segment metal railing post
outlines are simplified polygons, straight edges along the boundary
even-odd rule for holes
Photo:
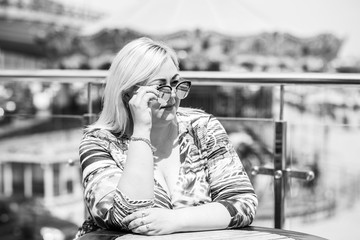
[[[273,169],[257,166],[253,168],[252,173],[254,175],[258,174],[269,175],[273,176],[274,180],[274,227],[279,229],[283,228],[285,221],[285,199],[290,177],[298,178],[310,181],[314,179],[314,173],[311,171],[294,171],[287,167],[286,157],[287,149],[287,122],[283,120],[284,116],[284,96],[285,92],[284,85],[280,85],[280,103],[279,120],[275,120],[274,135],[274,167]]]
[[[95,122],[96,118],[96,114],[93,113],[93,109],[92,88],[92,84],[93,83],[89,82],[87,84],[87,107],[88,113],[84,114],[83,117],[83,125],[84,127],[91,124]],[[84,203],[84,219],[86,219],[88,218],[90,214],[88,209],[86,206],[85,201]]]
[[[284,208],[285,200],[285,193],[286,175],[282,172],[286,167],[286,138],[287,122],[279,120],[275,122],[275,127],[274,150],[274,174],[273,172],[274,180],[274,227],[277,228],[282,229],[284,225],[285,219],[285,212]]]
[[[84,114],[83,117],[84,122],[84,126],[89,125],[95,122],[96,118],[96,114],[93,113],[93,108],[92,101],[93,103],[92,96],[92,83],[90,82],[88,83],[87,84],[87,101],[88,99],[87,105],[88,113]]]
[[[284,116],[284,96],[285,92],[284,85],[280,85],[280,103],[279,120],[275,121],[274,148],[274,227],[277,228],[282,229],[285,221],[284,204],[285,206],[285,189],[286,179],[282,171],[282,170],[286,168],[286,144],[287,126],[287,122],[283,120]]]

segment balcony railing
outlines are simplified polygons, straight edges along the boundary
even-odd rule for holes
[[[273,117],[261,120],[269,121],[273,123],[273,141],[272,145],[273,155],[273,167],[253,166],[252,173],[269,175],[273,176],[274,194],[274,224],[276,228],[283,228],[286,215],[284,208],[286,192],[289,191],[289,183],[291,178],[299,178],[311,181],[314,177],[314,173],[311,171],[294,170],[287,160],[288,152],[290,143],[288,139],[289,131],[289,126],[293,119],[286,119],[286,114],[287,94],[293,91],[293,87],[319,87],[327,89],[331,88],[352,89],[360,89],[360,74],[317,73],[237,73],[215,72],[181,72],[182,77],[192,80],[193,86],[235,87],[256,85],[273,87],[273,91],[275,102]],[[13,82],[30,82],[70,84],[82,83],[87,85],[87,112],[83,117],[88,121],[93,121],[95,115],[93,93],[95,85],[104,84],[107,72],[95,70],[78,71],[60,70],[42,70],[36,71],[2,70],[0,73],[0,83]],[[235,106],[241,108],[241,103],[234,102]],[[224,121],[231,119],[224,117],[218,117]],[[360,122],[358,122],[354,125],[358,126]],[[328,100],[324,98],[325,103]],[[356,94],[360,94],[359,90]],[[249,120],[244,118],[245,121]]]

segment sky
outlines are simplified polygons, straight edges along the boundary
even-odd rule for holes
[[[339,58],[360,58],[360,0],[57,0],[70,5],[75,5],[82,10],[91,9],[104,12],[106,16],[97,23],[85,28],[84,33],[90,34],[104,27],[110,28],[117,27],[127,27],[147,33],[168,33],[180,30],[190,30],[198,28],[206,30],[213,30],[232,35],[246,35],[274,31],[291,33],[299,37],[311,37],[323,33],[332,33],[345,41],[340,51]]]

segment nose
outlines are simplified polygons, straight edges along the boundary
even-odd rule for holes
[[[176,97],[176,89],[174,86],[171,90],[171,96],[172,98]]]

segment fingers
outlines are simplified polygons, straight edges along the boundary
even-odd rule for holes
[[[143,210],[142,211],[138,211],[131,214],[127,216],[123,219],[123,223],[125,224],[129,224],[129,228],[132,227],[132,228],[140,226],[145,224],[146,222],[146,218],[149,214],[149,213]]]
[[[147,224],[143,225],[133,229],[132,230],[131,228],[132,232],[141,234],[150,235],[151,235],[152,231],[151,226],[150,224]]]
[[[145,218],[141,218],[130,222],[128,226],[129,229],[132,230],[139,228],[144,227],[149,228],[149,226],[146,226],[149,224],[147,220]],[[143,228],[141,229],[145,230]]]
[[[123,223],[126,224],[128,224],[133,221],[137,219],[140,219],[145,217],[148,216],[148,213],[144,211],[139,211],[135,212],[127,216],[123,219]]]
[[[141,87],[136,91],[134,92],[133,96],[128,103],[136,105],[144,103],[144,104],[146,103],[147,104],[150,100],[154,99],[157,100],[159,94],[157,88],[156,90],[156,86],[143,86],[145,87]]]
[[[152,231],[150,220],[148,218],[148,213],[147,213],[144,211],[139,211],[129,215],[123,219],[123,223],[128,225],[129,230],[130,230],[135,233],[138,233],[147,235],[151,235]]]

